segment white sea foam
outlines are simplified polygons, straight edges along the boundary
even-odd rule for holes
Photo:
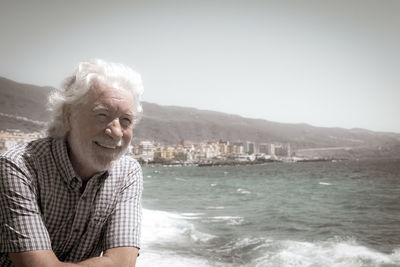
[[[342,267],[381,266],[385,264],[389,266],[400,266],[400,247],[389,254],[382,253],[358,244],[355,240],[334,239],[322,242],[303,242],[288,240],[283,241],[259,238],[244,238],[215,249],[224,254],[232,250],[249,247],[253,248],[248,252],[255,255],[263,254],[264,255],[242,266],[249,267],[298,267],[303,266]],[[167,212],[143,209],[142,244],[141,254],[137,263],[138,267],[156,266],[161,267],[167,266],[184,267],[233,266],[228,264],[209,262],[206,257],[187,254],[180,254],[173,248],[190,246],[198,242],[205,243],[216,237],[215,236],[198,231],[188,219],[201,217],[204,213],[184,213],[180,214]],[[205,218],[208,222],[222,222],[229,225],[242,223],[244,218],[237,216],[216,216]]]
[[[331,183],[323,182],[319,182],[320,185],[331,185]]]
[[[209,185],[212,187],[213,187],[217,185],[218,184],[213,183]]]
[[[146,244],[159,243],[174,243],[196,241],[206,242],[215,236],[208,234],[196,230],[193,224],[187,221],[184,216],[168,212],[143,209],[142,236],[142,243]]]
[[[201,216],[205,214],[203,213],[182,213],[181,215],[184,219],[189,220],[195,220],[203,218]]]
[[[193,224],[192,224],[186,220],[187,218],[202,215],[202,213],[187,213],[179,214],[161,211],[143,209],[142,236],[142,246],[136,266],[141,267],[155,266],[160,267],[174,266],[175,267],[206,267],[210,266],[206,259],[192,256],[188,257],[189,256],[178,255],[174,250],[175,245],[189,245],[194,242],[206,242],[215,237],[213,236],[196,230]],[[160,250],[156,248],[157,246],[166,247],[171,247],[171,250],[165,249]]]
[[[180,215],[186,216],[190,216],[188,217],[192,216],[195,216],[204,215],[204,213],[183,213]]]
[[[218,210],[226,208],[223,206],[209,206],[207,207],[206,208],[206,209],[213,210]]]
[[[395,251],[391,254],[385,254],[360,245],[352,239],[347,241],[331,241],[312,243],[308,242],[288,241],[273,242],[265,244],[266,254],[253,262],[251,266],[262,267],[272,267],[280,266],[295,267],[306,266],[337,267],[350,267],[373,266],[378,266],[385,264],[400,265],[400,249]]]
[[[239,188],[238,187],[237,192],[238,192],[242,194],[250,194],[251,192],[245,189]]]
[[[391,256],[394,261],[399,263],[400,265],[400,247],[398,248],[393,250],[393,254]]]
[[[217,216],[213,217],[209,217],[204,220],[206,222],[223,222],[227,224],[228,225],[238,225],[242,224],[244,220],[242,217],[236,216]]]
[[[204,259],[192,257],[187,257],[179,255],[173,254],[172,252],[149,250],[141,252],[136,265],[138,267],[172,267],[170,266],[177,267],[207,267],[212,266]]]

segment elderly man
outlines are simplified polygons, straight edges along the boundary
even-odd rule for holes
[[[49,137],[15,147],[0,157],[0,266],[36,266],[40,267],[85,266],[134,266],[140,244],[142,174],[140,166],[134,159],[124,156],[132,138],[132,131],[141,114],[140,97],[143,91],[140,75],[124,65],[106,62],[98,59],[80,63],[74,74],[66,80],[60,91],[56,91],[50,98],[53,120],[48,130]]]

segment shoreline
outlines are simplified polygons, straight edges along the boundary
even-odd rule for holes
[[[296,163],[319,162],[332,162],[343,161],[347,161],[350,159],[337,159],[319,158],[317,159],[299,159],[295,160],[291,159],[292,160],[284,159],[267,159],[263,160],[245,161],[218,161],[196,162],[143,162],[143,166],[162,166],[177,167],[190,166],[202,167],[225,166],[240,166],[255,165],[259,165],[269,163]]]

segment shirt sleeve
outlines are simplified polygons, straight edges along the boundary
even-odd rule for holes
[[[141,199],[143,188],[143,180],[141,166],[135,161],[134,165],[129,172],[125,180],[125,184],[121,187],[120,197],[115,209],[108,219],[105,230],[103,242],[103,251],[104,251],[110,248],[125,246],[140,248],[141,220],[142,212]]]
[[[0,248],[0,252],[6,253],[13,252],[18,252],[34,250],[51,249],[51,244],[48,232],[43,222],[36,194],[36,190],[33,184],[32,177],[29,177],[28,171],[23,162],[18,163],[5,157],[0,157]]]

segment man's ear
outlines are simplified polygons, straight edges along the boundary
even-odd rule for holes
[[[67,104],[64,104],[62,109],[63,113],[63,125],[65,132],[68,132],[71,128],[71,122],[70,124],[71,116],[71,105]]]

